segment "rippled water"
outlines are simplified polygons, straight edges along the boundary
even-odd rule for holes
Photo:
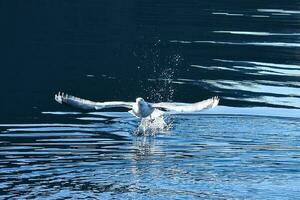
[[[0,21],[3,26],[1,33],[0,86],[1,90],[0,141],[0,199],[202,199],[300,199],[300,93],[299,20],[300,16],[299,1],[256,0],[196,1],[143,1],[68,1],[55,0],[51,1],[0,1]],[[221,98],[220,107],[199,113],[168,116],[169,129],[160,130],[150,136],[136,135],[140,122],[122,109],[102,112],[84,112],[60,105],[54,101],[53,94],[59,91],[64,91],[80,97],[101,101],[112,100],[132,101],[140,95],[149,101],[193,102],[217,95]]]
[[[300,173],[299,169],[300,161],[299,118],[291,118],[202,114],[173,116],[174,129],[159,134],[155,136],[145,137],[133,135],[138,122],[128,114],[116,113],[112,116],[102,116],[94,119],[96,113],[80,114],[71,114],[65,113],[58,118],[71,117],[78,120],[70,120],[69,124],[62,123],[36,124],[1,124],[0,165],[1,192],[3,198],[41,198],[59,199],[71,197],[75,199],[80,198],[106,198],[129,199],[159,198],[164,199],[195,199],[200,197],[214,199],[274,199],[299,198]]]

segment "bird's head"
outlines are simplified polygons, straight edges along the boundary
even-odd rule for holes
[[[139,105],[143,104],[145,102],[143,98],[139,97],[137,98],[136,99],[136,103]]]

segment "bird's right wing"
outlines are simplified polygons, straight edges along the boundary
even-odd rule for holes
[[[55,95],[55,99],[58,103],[62,104],[64,103],[77,108],[88,110],[93,110],[93,109],[97,110],[109,108],[118,108],[116,107],[122,108],[120,107],[131,109],[133,104],[132,102],[115,101],[107,102],[96,102],[80,98],[70,95],[58,92],[60,93],[56,94]]]
[[[179,112],[195,112],[200,111],[204,109],[213,108],[218,105],[219,101],[219,98],[217,97],[212,97],[212,98],[198,102],[194,103],[156,103],[151,105],[156,108],[161,108],[168,111]]]

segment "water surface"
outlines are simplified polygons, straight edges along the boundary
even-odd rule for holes
[[[1,125],[1,146],[0,150],[1,162],[1,189],[3,197],[12,198],[44,198],[57,199],[70,197],[75,198],[96,198],[139,199],[150,198],[173,199],[195,199],[199,198],[220,199],[285,199],[287,194],[289,198],[299,198],[300,173],[299,168],[300,161],[299,118],[290,118],[274,117],[196,114],[198,115],[179,115],[173,117],[174,128],[170,131],[147,137],[137,136],[132,134],[138,124],[130,116],[108,117],[103,120],[74,120],[67,124],[62,123],[50,124],[14,124]],[[93,115],[94,114],[77,114],[74,118]]]
[[[193,1],[112,1],[60,1],[0,1],[0,20],[3,28],[0,34],[1,69],[0,78],[1,97],[0,134],[0,198],[9,199],[205,199],[300,199],[299,145],[300,109],[299,24],[299,1],[291,0],[285,2],[276,0],[259,1],[255,0],[241,2],[236,0]],[[194,102],[217,95],[221,97],[220,106],[213,110],[191,114],[170,116],[171,129],[159,131],[155,136],[135,136],[139,121],[124,110],[107,110],[103,112],[84,112],[57,104],[54,100],[54,93],[62,91],[85,98],[101,101],[112,100],[133,101],[138,95],[150,101]]]

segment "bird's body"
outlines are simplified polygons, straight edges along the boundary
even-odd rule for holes
[[[117,107],[122,107],[126,108],[131,109],[129,112],[139,118],[145,118],[149,116],[153,113],[155,109],[163,109],[167,111],[180,112],[194,112],[209,108],[212,108],[218,105],[219,101],[219,97],[214,97],[206,100],[194,103],[189,104],[185,103],[148,103],[142,97],[137,98],[135,102],[112,101],[110,102],[95,102],[88,100],[83,99],[62,93],[55,94],[55,100],[60,104],[64,103],[78,108],[89,110],[93,109],[98,110]]]
[[[141,98],[138,98],[137,97],[136,102],[132,107],[132,111],[134,115],[140,118],[144,118],[150,116],[154,110],[156,108],[153,108],[150,104],[146,102]]]

